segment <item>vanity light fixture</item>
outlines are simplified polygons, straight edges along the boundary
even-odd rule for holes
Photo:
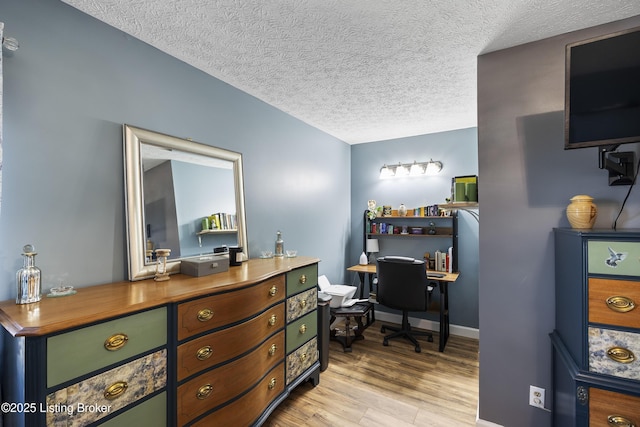
[[[414,177],[429,175],[434,175],[440,172],[443,166],[442,162],[431,159],[427,162],[419,162],[415,161],[407,164],[399,163],[396,165],[388,166],[385,164],[380,170],[380,179],[382,179],[407,176]]]

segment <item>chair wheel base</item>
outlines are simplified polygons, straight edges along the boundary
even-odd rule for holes
[[[381,333],[385,333],[386,332],[386,328],[384,327],[385,326],[381,327]]]
[[[415,352],[418,353],[422,352],[421,351],[421,348],[418,346],[415,347]]]
[[[383,340],[383,346],[388,346],[389,344],[388,340]]]

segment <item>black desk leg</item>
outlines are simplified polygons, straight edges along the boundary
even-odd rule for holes
[[[439,351],[443,352],[449,337],[449,319],[448,296],[448,282],[444,281],[439,281],[440,299],[440,320],[439,331],[440,335],[439,346]]]
[[[360,283],[360,287],[359,298],[362,299],[364,298],[365,272],[358,272]],[[373,308],[367,315],[367,321],[372,324],[375,320],[375,311]],[[373,275],[369,273],[369,295],[373,290]]]

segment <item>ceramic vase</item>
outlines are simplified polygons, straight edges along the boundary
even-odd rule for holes
[[[398,215],[401,216],[406,216],[407,212],[407,209],[405,205],[401,203],[398,209]]]
[[[589,229],[593,227],[597,216],[597,206],[593,202],[593,198],[587,195],[576,195],[570,199],[571,203],[566,207],[566,214],[572,228],[577,229]]]

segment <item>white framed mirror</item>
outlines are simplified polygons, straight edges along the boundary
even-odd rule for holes
[[[242,157],[239,153],[124,124],[123,128],[124,146],[125,191],[129,280],[133,281],[154,277],[156,265],[152,249],[172,249],[166,265],[170,274],[179,272],[181,259],[213,253],[214,248],[237,246],[242,247],[241,260],[248,260],[246,223],[244,199]],[[210,228],[204,229],[203,218],[218,218],[210,223]]]

